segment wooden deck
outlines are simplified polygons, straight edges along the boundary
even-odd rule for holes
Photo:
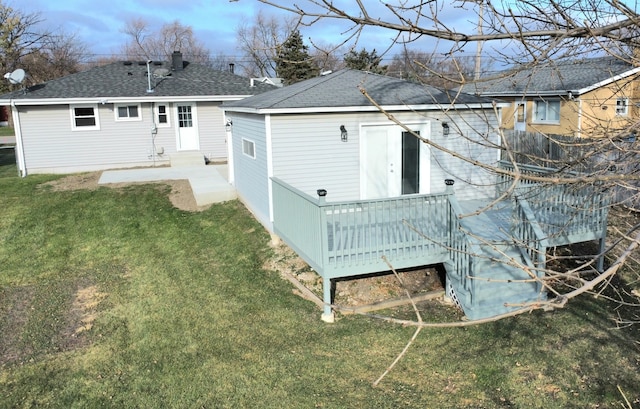
[[[330,313],[332,278],[355,276],[390,270],[383,256],[397,269],[442,264],[447,268],[447,279],[466,313],[472,319],[500,313],[505,303],[529,301],[542,296],[542,286],[534,283],[513,291],[514,285],[506,289],[479,283],[495,281],[497,277],[508,282],[531,281],[544,273],[547,247],[599,239],[603,244],[606,227],[606,205],[602,195],[562,186],[543,187],[531,184],[518,189],[505,200],[495,203],[479,200],[458,202],[452,191],[433,195],[412,195],[378,200],[326,203],[323,197],[311,197],[278,179],[273,178],[274,231],[323,277],[325,314]],[[504,294],[503,299],[490,303],[491,294]]]

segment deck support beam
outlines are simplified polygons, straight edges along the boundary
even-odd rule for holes
[[[597,271],[601,273],[604,272],[604,253],[606,249],[605,236],[604,238],[604,234],[603,237],[599,239],[599,255],[597,263]]]
[[[321,317],[322,321],[327,323],[331,323],[335,322],[335,317],[331,307],[332,303],[332,283],[330,278],[323,277],[323,304],[324,302],[323,312]]]

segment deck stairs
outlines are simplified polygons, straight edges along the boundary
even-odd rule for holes
[[[516,246],[505,243],[493,243],[476,246],[481,251],[470,257],[470,276],[462,277],[453,270],[453,263],[445,263],[445,268],[447,272],[447,293],[458,305],[469,319],[476,320],[499,315],[519,309],[525,304],[547,299],[546,293],[541,290],[541,285],[534,280],[539,272],[530,268],[531,264]]]
[[[452,261],[444,264],[447,275],[447,293],[464,312],[468,319],[474,320],[486,318],[510,312],[522,308],[524,304],[546,300],[546,295],[538,278],[543,276],[543,272],[537,269],[527,253],[518,246],[511,233],[511,222],[505,215],[512,214],[497,208],[469,217],[460,219],[459,232],[467,243],[467,247],[462,251],[452,252],[451,257]],[[473,203],[463,203],[463,213],[470,210]]]

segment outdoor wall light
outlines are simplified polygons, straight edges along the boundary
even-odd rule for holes
[[[225,128],[227,132],[230,132],[232,128],[232,126],[233,124],[231,119],[229,119],[226,121]]]
[[[444,136],[448,136],[450,131],[450,128],[447,122],[443,122],[442,125],[443,130],[443,134]]]
[[[341,125],[340,128],[341,134],[341,138],[342,142],[347,142],[348,140],[348,133],[344,125]]]
[[[318,189],[317,192],[318,196],[321,197],[325,197],[327,195],[327,191],[324,189]]]

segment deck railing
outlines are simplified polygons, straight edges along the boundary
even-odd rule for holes
[[[572,242],[593,240],[602,237],[605,233],[610,199],[608,194],[594,184],[585,185],[580,183],[566,184],[541,183],[523,179],[516,188],[514,196],[526,200],[545,237],[549,239],[551,245],[560,245]],[[524,174],[540,176],[552,174],[557,170],[528,165],[519,165],[520,171]],[[500,175],[498,183],[499,192],[512,182],[510,176]],[[513,170],[513,165],[502,161],[500,165],[503,169]],[[569,176],[578,176],[574,172]],[[521,217],[516,215],[517,220]]]
[[[274,231],[319,273],[324,277],[338,277],[389,270],[381,256],[386,257],[396,269],[443,262],[448,258],[450,208],[447,194],[423,195],[413,195],[387,199],[364,200],[337,202],[326,202],[323,197],[313,197],[291,186],[277,178],[272,178]]]

